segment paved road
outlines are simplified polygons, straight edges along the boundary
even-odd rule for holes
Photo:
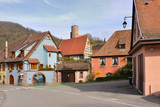
[[[2,103],[2,107],[160,107],[160,99],[156,97],[152,96],[144,97],[146,96],[139,95],[137,91],[132,87],[128,85],[128,81],[115,81],[113,82],[104,82],[100,83],[84,84],[72,84],[56,85],[52,87],[42,87],[44,88],[36,87],[29,87],[9,86],[0,86],[0,103]]]

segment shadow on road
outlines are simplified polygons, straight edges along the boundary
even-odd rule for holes
[[[129,85],[128,81],[126,80],[122,80],[124,81],[119,81],[103,82],[92,83],[78,84],[65,84],[63,85],[67,85],[74,88],[78,89],[83,92],[90,92],[95,91],[102,92],[115,93],[128,94],[133,95],[137,95],[139,94],[137,90],[135,90],[135,88],[133,86]]]

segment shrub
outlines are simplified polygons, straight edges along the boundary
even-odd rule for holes
[[[129,77],[133,76],[132,75],[132,63],[130,62],[126,64],[126,66],[120,68],[120,75],[125,75]]]
[[[74,58],[72,57],[70,58],[65,58],[64,61],[74,61]]]
[[[111,75],[113,76],[104,77],[100,77],[96,78],[96,80],[97,82],[106,81],[119,80],[129,79],[128,78],[128,76],[124,75],[119,76],[117,75]]]
[[[90,73],[89,76],[89,81],[94,81],[95,75],[94,73]]]
[[[79,83],[83,83],[83,80],[79,80]]]
[[[46,63],[46,68],[48,68],[48,65]]]

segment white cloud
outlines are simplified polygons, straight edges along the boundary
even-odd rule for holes
[[[0,3],[19,3],[23,2],[23,0],[0,0]]]
[[[50,2],[49,0],[44,0],[44,4],[45,3],[53,7],[58,8],[63,8],[59,6]]]

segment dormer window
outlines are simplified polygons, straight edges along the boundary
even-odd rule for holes
[[[126,39],[125,38],[121,38],[119,39],[118,48],[121,50],[125,50],[126,48]]]
[[[23,57],[24,57],[24,50],[21,50],[20,56]]]
[[[125,44],[120,44],[119,46],[120,50],[125,50],[126,47]]]
[[[45,38],[46,40],[50,40],[50,36],[48,34]]]
[[[15,52],[13,50],[12,54],[12,58],[15,58]]]

